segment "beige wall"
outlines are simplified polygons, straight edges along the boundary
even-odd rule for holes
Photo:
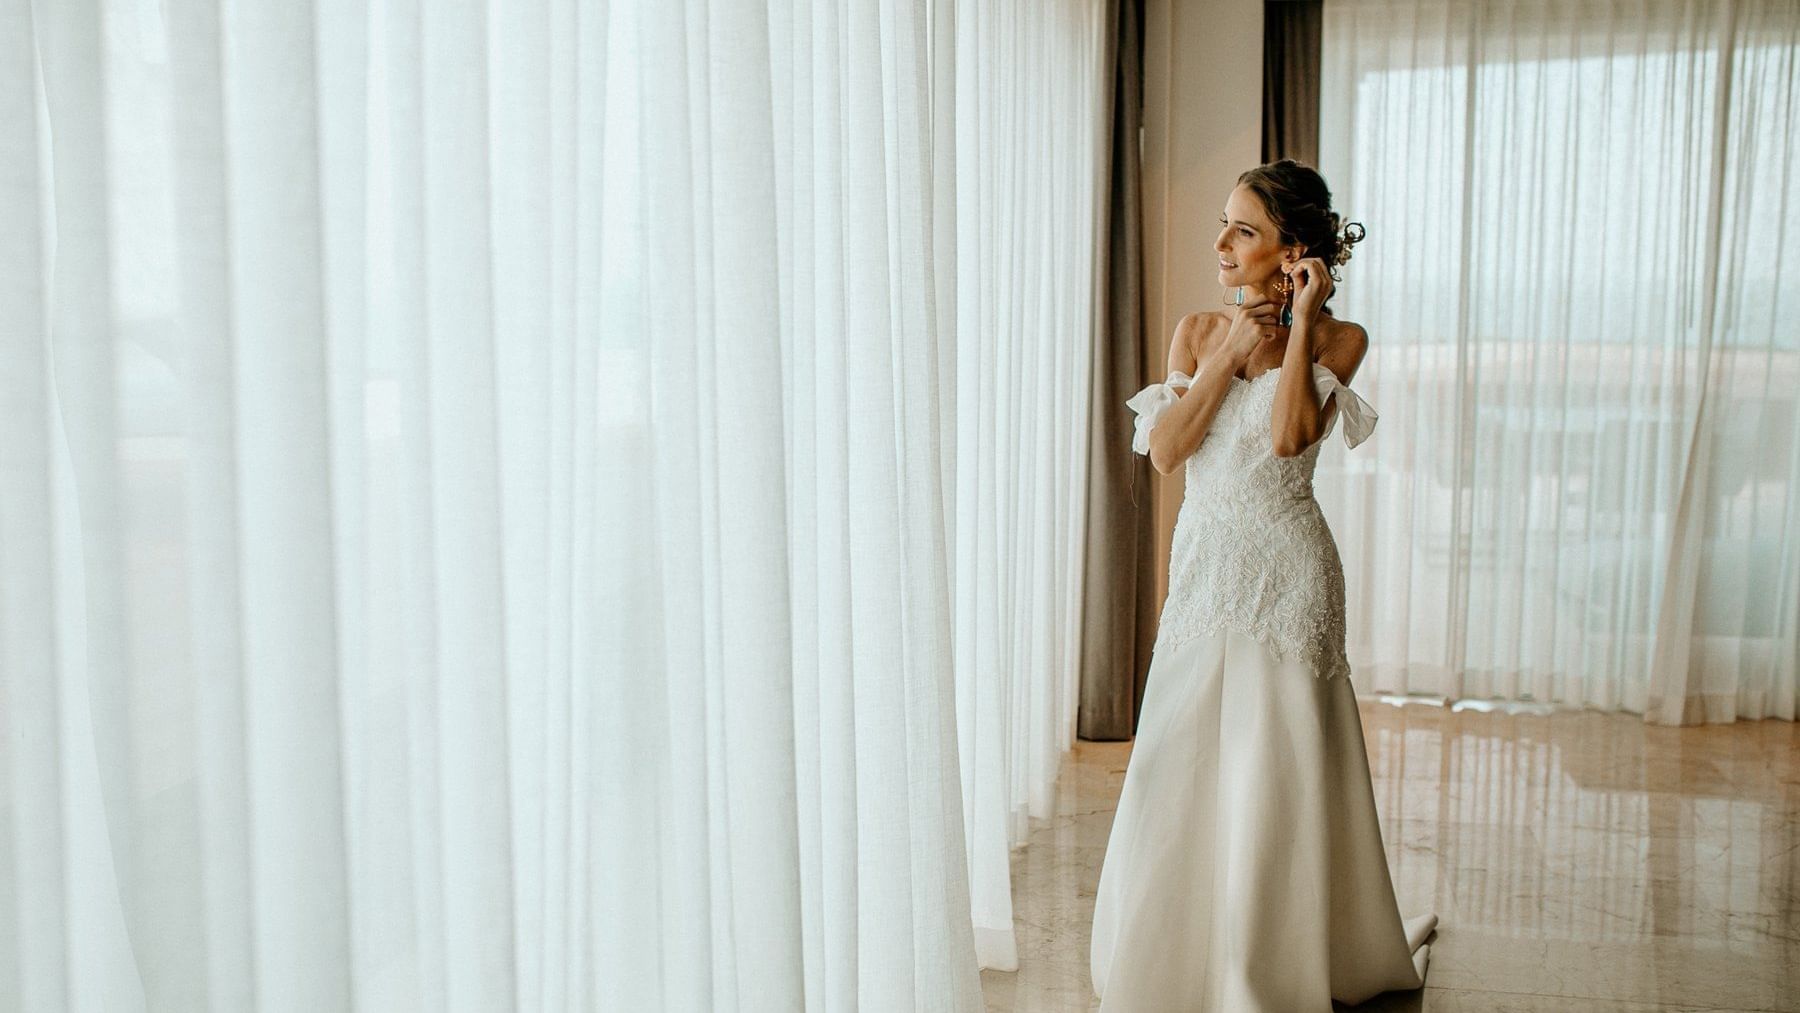
[[[1263,7],[1261,0],[1146,0],[1143,179],[1146,327],[1154,379],[1163,378],[1169,342],[1177,321],[1188,312],[1220,308],[1222,297],[1212,243],[1217,233],[1217,218],[1238,174],[1260,162],[1261,134]],[[1166,593],[1170,538],[1181,499],[1181,474],[1158,477],[1158,600]]]

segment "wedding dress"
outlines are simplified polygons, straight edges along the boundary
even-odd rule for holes
[[[1359,716],[1344,653],[1344,582],[1340,558],[1311,486],[1321,440],[1288,459],[1272,453],[1271,416],[1279,367],[1247,380],[1235,376],[1206,437],[1185,465],[1185,495],[1174,533],[1168,593],[1149,669],[1140,721],[1103,863],[1092,929],[1091,976],[1105,1013],[1193,1010],[1219,1013],[1329,1013],[1332,999],[1352,1005],[1388,990],[1422,987],[1435,913],[1402,920],[1386,862]],[[1313,382],[1322,406],[1334,397],[1348,447],[1369,437],[1378,415],[1324,365],[1313,364]],[[1177,371],[1127,402],[1138,415],[1133,450],[1147,454],[1149,431],[1193,378]]]

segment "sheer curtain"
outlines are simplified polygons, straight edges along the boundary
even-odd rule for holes
[[[1075,559],[1092,309],[1099,30],[1105,4],[575,3],[443,5],[413,0],[279,4],[100,1],[0,7],[0,871],[0,1007],[11,1009],[979,1009],[978,964],[1011,957],[1007,852],[1047,794],[1073,721]]]
[[[1092,339],[1098,331],[1101,180],[1111,100],[1102,71],[1110,3],[1066,0],[1054,4],[976,2],[959,5],[954,180],[957,215],[954,520],[952,537],[959,720],[976,943],[983,968],[1017,968],[1009,853],[1025,840],[1029,817],[1051,815],[1059,763],[1074,737],[1077,712]]]
[[[1499,5],[1436,0],[1332,0],[1324,24],[1321,166],[1346,217],[1366,222],[1370,238],[1346,268],[1338,312],[1368,325],[1374,343],[1359,383],[1382,412],[1386,436],[1358,455],[1332,454],[1321,466],[1321,495],[1338,530],[1352,592],[1350,650],[1370,689],[1630,710],[1662,724],[1795,716],[1800,617],[1800,288],[1786,254],[1800,238],[1800,181],[1796,177],[1800,16],[1792,4],[1754,0]]]

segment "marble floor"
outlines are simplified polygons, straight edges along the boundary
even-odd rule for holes
[[[1440,913],[1425,990],[1381,996],[1353,1009],[1482,1013],[1706,1011],[1800,1011],[1800,726],[1775,720],[1681,729],[1645,725],[1637,716],[1586,711],[1510,714],[1364,700],[1361,709],[1388,858],[1402,910]],[[1064,760],[1053,816],[1032,822],[1028,844],[1014,852],[1012,873],[1020,967],[1016,973],[983,971],[984,994],[992,1013],[1095,1009],[1086,965],[1096,882],[1130,745],[1081,742]]]

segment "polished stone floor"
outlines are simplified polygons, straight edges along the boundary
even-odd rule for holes
[[[1363,700],[1361,708],[1382,826],[1402,911],[1436,910],[1440,916],[1425,990],[1381,996],[1353,1009],[1498,1013],[1800,1010],[1800,731],[1793,722],[1763,721],[1680,729],[1644,725],[1638,716],[1581,711],[1540,714],[1509,714]],[[1028,844],[1013,854],[1015,917],[1021,965],[1017,973],[983,972],[988,1010],[1025,1012],[1095,1009],[1086,965],[1096,882],[1130,745],[1082,742],[1065,758],[1053,817],[1033,821]]]

